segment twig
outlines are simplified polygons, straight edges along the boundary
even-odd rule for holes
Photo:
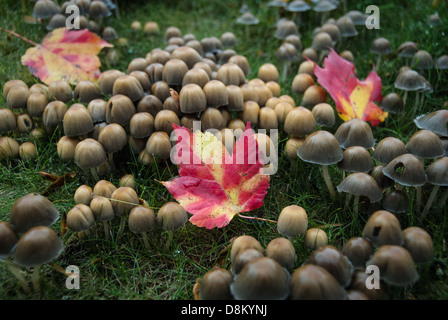
[[[4,29],[0,27],[0,30],[15,36],[33,45],[34,46],[39,46],[39,44],[22,36],[19,34],[10,30]]]

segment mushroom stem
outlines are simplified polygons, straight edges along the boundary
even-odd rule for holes
[[[26,294],[31,294],[31,290],[26,281],[20,270],[15,266],[7,259],[4,260],[4,261],[7,267],[10,271],[19,281],[23,289]]]
[[[379,68],[380,64],[381,64],[382,56],[380,55],[379,54],[376,62],[375,68],[378,72]]]
[[[420,211],[422,199],[422,188],[421,186],[417,186],[416,189],[416,200],[415,209],[416,211]]]
[[[287,76],[290,63],[289,61],[285,61],[283,65],[282,79],[285,80],[286,80],[286,78]]]
[[[143,232],[142,235],[144,244],[146,249],[149,250],[150,250],[150,246],[148,236],[146,232]]]
[[[33,285],[34,291],[38,293],[40,293],[40,271],[41,265],[38,265],[34,267],[31,277]]]
[[[126,217],[124,216],[122,216],[120,222],[119,230],[118,231],[117,235],[117,239],[119,238],[123,231],[125,226],[126,221]]]
[[[107,240],[111,239],[110,238],[109,230],[108,221],[106,220],[103,221],[104,232]]]
[[[419,96],[420,94],[418,91],[416,92],[415,101],[413,113],[413,115],[414,117],[417,112],[418,107],[420,98]]]
[[[166,232],[168,237],[164,245],[164,249],[167,250],[169,249],[173,240],[174,234],[175,233],[171,230],[167,230]]]
[[[322,165],[322,172],[324,180],[332,198],[336,197],[335,196],[335,191],[329,174],[328,167],[327,165]]]
[[[91,168],[91,173],[95,181],[96,182],[100,180],[100,178],[97,172],[96,168]]]
[[[354,207],[353,214],[354,212],[354,217],[357,217],[359,210],[359,201],[360,197],[359,195],[355,195],[354,202]]]
[[[421,220],[423,220],[431,207],[433,202],[435,199],[437,194],[440,187],[441,186],[436,185],[434,186],[429,198],[421,215]]]
[[[347,209],[349,205],[352,195],[353,194],[347,193],[346,195],[346,199],[344,209]]]
[[[109,165],[110,165],[112,170],[115,171],[114,159],[113,158],[113,153],[108,153],[108,159]]]
[[[407,106],[406,105],[406,102],[408,94],[408,90],[407,92],[406,90],[403,96],[403,100],[402,98],[403,102],[403,107]]]

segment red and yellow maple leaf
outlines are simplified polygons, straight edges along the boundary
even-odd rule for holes
[[[192,133],[186,128],[173,125],[177,141],[171,160],[178,164],[179,176],[162,183],[179,203],[192,215],[190,222],[195,225],[209,229],[216,227],[220,228],[226,226],[236,214],[250,211],[260,207],[269,187],[269,175],[263,174],[263,152],[259,149],[249,122],[244,131],[234,145],[232,155],[228,152],[222,142],[209,132],[203,133],[199,131]]]
[[[35,44],[35,47],[29,48],[22,58],[22,64],[29,67],[30,71],[43,82],[48,85],[57,80],[66,80],[72,84],[85,80],[90,80],[96,82],[100,75],[99,68],[101,64],[100,60],[97,55],[103,47],[111,47],[112,45],[102,39],[97,35],[85,29],[81,30],[70,30],[66,28],[59,28],[54,30],[45,36],[41,44]]]
[[[336,108],[341,119],[345,121],[356,118],[371,122],[373,127],[384,121],[388,114],[373,102],[382,100],[381,87],[381,79],[375,71],[371,71],[366,79],[362,81],[355,76],[355,68],[354,64],[342,58],[332,49],[328,56],[324,60],[324,69],[315,64],[314,68],[314,72],[320,85],[329,92],[336,104]]]

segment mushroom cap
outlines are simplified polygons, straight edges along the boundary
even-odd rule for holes
[[[4,221],[0,221],[0,260],[6,259],[7,258],[12,255],[15,249],[17,243],[19,239],[15,231],[8,222]]]
[[[0,134],[4,132],[12,131],[16,129],[16,118],[14,113],[11,109],[3,108],[5,109],[0,109]]]
[[[365,26],[365,22],[367,17],[366,14],[361,12],[362,11],[354,10],[349,10],[345,15],[349,17],[352,21],[354,25],[361,25]]]
[[[403,100],[397,93],[393,92],[392,92],[384,96],[382,101],[381,102],[381,108],[391,113],[396,114],[401,110],[402,110],[404,106],[403,104]]]
[[[411,41],[405,41],[398,47],[397,52],[399,57],[408,58],[413,57],[413,56],[418,50],[417,45],[415,42]]]
[[[374,139],[373,135],[372,130],[368,123],[360,119],[355,118],[344,122],[339,126],[334,135],[338,141],[342,148],[346,149],[352,146],[361,146],[369,150],[374,144]]]
[[[298,268],[292,273],[290,281],[290,299],[295,300],[346,300],[346,292],[332,274],[322,267],[312,264],[307,264]]]
[[[313,7],[313,11],[318,12],[328,12],[332,11],[337,8],[337,4],[335,1],[327,0],[321,0]]]
[[[363,293],[367,296],[369,300],[383,300],[388,298],[388,295],[386,291],[387,287],[384,284],[380,276],[380,287],[374,290],[367,288],[366,283],[369,279],[367,278],[372,276],[364,271],[366,270],[364,269],[360,270],[355,270],[352,279],[351,283],[348,290],[354,290],[359,291]]]
[[[342,38],[343,37],[349,37],[356,36],[358,33],[352,20],[349,16],[342,16],[336,21],[336,25],[337,25],[341,33]]]
[[[434,185],[441,186],[448,186],[448,157],[445,156],[433,162],[426,168],[425,172],[427,177],[427,181],[432,184]]]
[[[90,207],[84,204],[76,204],[67,214],[66,221],[68,228],[73,231],[78,232],[87,230],[95,224],[95,217]]]
[[[141,99],[144,95],[144,91],[142,86],[138,80],[134,76],[128,75],[122,75],[115,80],[113,85],[112,92],[113,95],[117,95],[121,94],[127,96],[130,100],[135,101]]]
[[[234,275],[238,274],[246,264],[253,260],[264,256],[263,252],[257,249],[253,248],[243,248],[243,249],[239,251],[231,265],[231,270]]]
[[[74,160],[77,165],[82,168],[87,169],[98,167],[103,164],[107,161],[107,156],[102,144],[94,139],[88,138],[87,139],[80,141],[76,146],[74,154]]]
[[[330,50],[328,49],[333,48],[333,40],[331,36],[326,32],[320,31],[313,38],[313,39],[311,47],[319,51]]]
[[[46,19],[51,17],[60,12],[60,9],[53,1],[49,0],[38,0],[35,4],[33,10],[33,17],[40,19]]]
[[[111,196],[111,200],[115,215],[121,217],[129,214],[131,210],[139,204],[139,198],[136,192],[133,188],[129,187],[119,187],[113,192]]]
[[[394,50],[393,49],[390,43],[387,39],[383,37],[378,37],[380,38],[376,38],[372,43],[370,49],[371,52],[376,54],[379,55],[386,55],[392,52]]]
[[[172,147],[171,143],[170,138],[166,132],[160,131],[156,131],[151,135],[147,141],[145,148],[146,152],[150,155],[154,155],[163,159],[171,158],[170,157]]]
[[[436,61],[436,67],[440,70],[444,70],[448,69],[448,55],[441,55]]]
[[[230,259],[232,263],[235,261],[237,255],[242,251],[250,248],[255,249],[262,253],[264,252],[264,250],[259,241],[253,237],[249,235],[241,235],[236,238],[233,242],[231,248],[230,255]]]
[[[423,89],[427,86],[426,85],[424,77],[417,72],[418,71],[408,69],[398,74],[396,81],[394,83],[395,88],[400,89],[406,91],[415,91]]]
[[[407,151],[412,154],[419,158],[428,159],[432,159],[443,156],[445,153],[442,143],[437,135],[431,131],[422,129],[416,132],[410,139],[406,145]]]
[[[17,263],[25,267],[33,267],[47,263],[57,258],[63,251],[63,245],[62,241],[52,229],[44,226],[38,226],[30,229],[25,233],[21,237],[17,244],[14,254],[14,258]]]
[[[237,23],[245,25],[254,25],[259,23],[259,19],[255,17],[252,13],[248,12],[246,12],[236,19]]]
[[[185,209],[179,204],[175,202],[167,202],[160,208],[157,214],[157,222],[166,230],[171,230],[173,231],[182,228],[188,220],[188,215]]]
[[[225,269],[221,268],[215,268],[204,274],[204,275],[200,280],[199,296],[201,300],[229,300],[233,298],[230,291],[230,284],[233,279],[231,272]]]
[[[372,160],[370,154],[366,148],[359,146],[353,146],[344,150],[343,155],[343,159],[338,163],[338,167],[344,171],[353,172],[369,172],[372,168]]]
[[[16,158],[19,154],[19,150],[20,146],[18,142],[14,139],[10,137],[0,137],[0,160],[10,158]]]
[[[45,197],[36,193],[30,193],[16,200],[11,210],[10,219],[10,223],[17,233],[23,233],[33,227],[40,226],[50,226],[59,219],[59,212],[53,204]]]
[[[382,280],[394,286],[407,286],[415,283],[419,277],[413,261],[409,251],[401,246],[395,245],[383,245],[378,249],[367,263],[367,265],[374,265],[378,266]]]
[[[416,65],[414,66],[418,69],[430,69],[434,68],[434,61],[430,53],[424,50],[420,50],[416,52],[415,52],[412,58],[411,65]]]
[[[295,0],[288,3],[285,3],[285,10],[291,12],[304,12],[310,10],[311,8],[309,4],[302,0]]]
[[[306,212],[302,207],[295,205],[291,205],[282,209],[278,218],[277,227],[278,232],[283,235],[288,237],[303,236],[308,228],[308,216]]]
[[[63,120],[64,135],[71,137],[80,136],[88,133],[92,131],[94,127],[92,119],[90,113],[84,105],[77,103],[75,103],[65,112]]]
[[[380,162],[384,164],[388,163],[400,155],[407,153],[406,147],[404,143],[400,140],[394,137],[387,137],[378,142],[372,154],[373,159]]]
[[[205,94],[203,90],[199,85],[191,83],[186,85],[180,90],[179,97],[180,108],[181,112],[186,113],[193,113],[200,112],[205,110],[207,106],[207,99]]]
[[[425,184],[427,179],[425,173],[423,165],[421,161],[417,157],[410,153],[406,153],[399,156],[395,158],[386,165],[383,169],[384,175],[397,182],[403,185],[408,186],[421,186]]]
[[[112,193],[118,188],[109,181],[105,180],[99,180],[95,185],[93,189],[93,196],[102,196],[107,198],[111,198],[112,194]]]
[[[278,237],[271,240],[268,244],[265,251],[266,257],[272,258],[276,261],[283,267],[287,269],[290,269],[294,267],[297,258],[294,247],[291,241],[287,239],[282,237]]]
[[[76,204],[82,203],[88,205],[89,205],[91,201],[93,196],[92,189],[87,185],[80,185],[75,192],[74,196],[74,200]]]
[[[305,247],[311,250],[314,250],[322,246],[324,246],[328,244],[328,237],[326,233],[321,229],[317,228],[312,228],[308,229],[305,235],[304,244]]]
[[[319,130],[307,136],[307,137],[301,146],[298,147],[297,152],[298,157],[304,161],[309,162],[316,164],[323,165],[329,165],[334,164],[342,160],[343,156],[343,152],[339,144],[334,135],[327,131]]]
[[[124,127],[128,125],[130,120],[136,111],[134,104],[130,98],[125,95],[118,94],[113,96],[108,100],[106,110],[106,122],[110,124],[111,123],[115,123],[119,124]]]
[[[289,294],[289,284],[290,276],[289,272],[273,259],[266,257],[261,257],[248,262],[243,268],[235,277],[230,286],[231,293],[236,300],[283,300],[287,298]]]
[[[373,247],[370,241],[363,237],[353,237],[348,240],[345,244],[341,251],[350,261],[355,268],[361,268],[359,269],[365,268],[366,264],[365,263],[369,260],[372,255],[374,251]]]
[[[344,255],[335,247],[331,245],[326,245],[315,249],[309,257],[305,264],[312,264],[317,265],[325,269],[334,276],[341,286],[345,287],[349,285],[353,271],[353,266],[348,258]]]
[[[277,49],[275,54],[278,59],[285,62],[291,62],[296,61],[299,59],[298,52],[296,48],[293,44],[287,42],[283,42],[278,49]]]
[[[107,198],[103,196],[94,196],[90,203],[90,207],[95,217],[95,219],[101,221],[112,220],[115,216],[113,208],[111,201]]]
[[[380,247],[384,245],[402,245],[403,241],[401,225],[395,215],[388,211],[384,210],[378,210],[371,215],[367,221],[364,228],[362,233],[363,237],[367,238],[375,247]]]
[[[275,33],[274,32],[274,37],[281,40],[285,39],[287,36],[292,35],[299,35],[298,27],[294,21],[286,19],[277,25]]]
[[[392,190],[391,192],[385,195],[383,203],[383,208],[388,211],[395,213],[404,213],[408,210],[409,206],[409,199],[407,195],[404,191],[400,190]]]
[[[423,229],[419,227],[409,227],[403,230],[403,234],[404,242],[403,247],[407,249],[411,255],[414,262],[417,263],[424,263],[431,262],[433,258],[433,251],[434,253],[433,243],[431,237],[428,232]]]
[[[156,218],[154,212],[151,208],[143,206],[136,206],[130,211],[129,215],[129,219],[128,221],[130,230],[135,233],[147,232],[151,230],[155,227],[156,223]]]
[[[446,137],[448,134],[447,124],[448,120],[448,110],[444,109],[440,109],[423,115],[421,115],[414,119],[414,122],[418,128],[431,131],[438,135]]]
[[[119,124],[115,123],[112,123],[105,126],[99,133],[98,140],[102,145],[106,153],[112,153],[117,152],[121,150],[127,145],[128,139],[125,129]]]
[[[291,137],[303,137],[307,135],[313,135],[315,130],[316,124],[314,117],[311,111],[304,107],[300,106],[298,107],[294,107],[288,114],[285,119],[284,126],[284,131],[288,133]],[[320,132],[317,138],[310,138],[310,143],[315,143],[322,142],[324,141],[320,141],[325,134]],[[330,138],[326,138],[327,140]]]
[[[364,196],[368,197],[371,203],[379,202],[382,198],[382,191],[379,187],[376,181],[373,177],[366,173],[362,172],[355,172],[346,177],[337,187],[338,192],[344,192],[352,194],[356,196]]]

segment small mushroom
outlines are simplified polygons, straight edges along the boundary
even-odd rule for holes
[[[423,229],[419,227],[409,227],[403,230],[403,236],[404,242],[403,247],[407,249],[411,255],[414,262],[418,264],[431,262],[433,258],[434,251],[433,244],[431,237],[428,232]]]
[[[154,213],[152,209],[148,207],[142,206],[136,206],[130,211],[129,216],[129,227],[131,231],[135,233],[139,233],[142,235],[145,247],[148,250],[150,250],[149,238],[148,237],[147,232],[151,231],[155,227],[156,223],[156,218]]]
[[[287,239],[282,237],[278,237],[271,240],[268,244],[265,251],[266,257],[272,258],[276,261],[283,267],[289,270],[294,267],[297,258],[294,247],[291,241]]]
[[[386,245],[403,245],[403,239],[401,226],[397,218],[391,212],[384,210],[379,210],[372,214],[367,221],[364,228],[362,233],[363,237],[367,238],[375,247],[380,247]]]
[[[355,268],[361,269],[365,268],[367,262],[373,254],[374,250],[372,245],[370,241],[363,237],[353,237],[348,240],[344,245],[341,251],[350,261]]]
[[[232,295],[230,291],[230,285],[233,279],[232,274],[228,270],[221,268],[217,267],[207,272],[199,281],[200,286],[199,291],[199,296],[200,300],[232,300]]]
[[[295,205],[290,205],[282,209],[278,218],[277,225],[277,229],[280,234],[287,237],[292,238],[298,236],[302,236],[305,234],[308,227],[308,216],[306,212],[302,207]]]
[[[315,250],[320,247],[328,245],[328,237],[326,233],[322,229],[318,228],[309,228],[305,234],[304,245],[306,248],[311,250]]]
[[[175,202],[167,202],[159,209],[156,216],[157,222],[168,234],[168,239],[165,243],[165,249],[169,248],[173,239],[173,232],[183,227],[188,219],[188,215],[184,208],[179,204]]]
[[[108,198],[101,196],[94,196],[90,203],[90,208],[95,217],[96,220],[102,222],[105,235],[107,240],[111,239],[110,238],[110,233],[109,229],[108,222],[113,219],[115,215],[113,207],[111,202]]]

